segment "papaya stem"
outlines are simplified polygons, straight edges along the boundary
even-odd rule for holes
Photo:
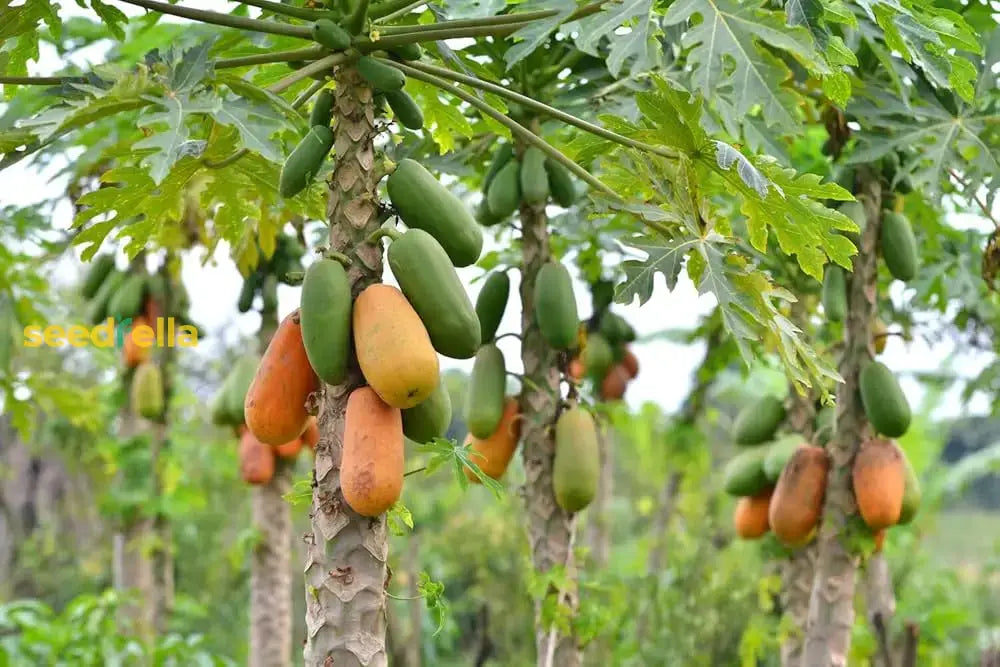
[[[427,24],[396,26],[388,26],[381,28],[379,32],[385,35],[414,34],[452,29],[484,27],[495,26],[505,27],[525,23],[529,23],[539,19],[557,14],[556,10],[546,10],[535,12],[530,12],[478,18],[453,20]]]
[[[388,22],[405,15],[411,12],[421,6],[426,4],[428,0],[414,0],[414,1],[399,9],[374,20],[373,23],[381,23]],[[374,16],[376,10],[372,8],[369,13]]]
[[[389,0],[386,2],[379,2],[372,6],[369,13],[373,19],[383,18],[387,18],[391,15],[408,8],[412,4],[412,0]]]
[[[419,599],[423,599],[424,595],[412,596],[398,596],[388,592],[389,591],[385,591],[386,596],[392,599],[404,601],[410,601]]]
[[[206,10],[195,9],[166,3],[155,0],[120,0],[120,1],[164,14],[168,14],[201,22],[244,30],[294,37],[311,40],[311,32],[310,28],[232,15]]]
[[[378,229],[367,237],[366,241],[371,244],[375,244],[383,238],[389,237],[392,240],[396,240],[403,235],[399,230],[390,226]]]
[[[515,338],[522,341],[522,336],[516,332],[508,332],[494,338],[494,343],[504,338],[510,337]]]
[[[352,259],[345,254],[329,248],[323,252],[323,256],[338,262],[346,269],[352,264]]]
[[[428,466],[422,466],[420,467],[404,473],[404,477],[412,475],[426,470]]]
[[[529,108],[600,137],[623,145],[659,155],[671,159],[678,159],[679,153],[672,149],[635,140],[606,129],[523,95],[498,84],[441,67],[418,62],[411,62],[407,65],[416,69],[477,88],[511,100],[524,107]]]
[[[62,77],[58,76],[46,77],[16,76],[0,76],[0,85],[18,85],[57,86],[66,83],[85,83],[87,78],[80,76],[72,76]]]
[[[247,66],[259,64],[266,64],[304,60],[313,60],[327,53],[322,47],[314,46],[304,48],[255,54],[238,57],[219,59],[214,62],[215,69],[222,69]]]
[[[397,68],[413,78],[421,80],[455,96],[475,107],[481,112],[509,128],[512,132],[526,143],[536,146],[554,160],[562,164],[579,178],[610,197],[617,199],[621,199],[613,190],[533,132],[474,96],[438,77],[427,73],[421,68],[415,68],[410,65],[380,58],[379,61]]]
[[[269,0],[234,0],[238,3],[256,7],[277,14],[309,21],[313,21],[328,16],[328,12],[302,7],[296,7],[291,5]]]
[[[311,63],[289,74],[289,75],[268,87],[268,91],[276,94],[282,92],[299,81],[314,74],[317,74],[326,70],[331,70],[336,66],[344,63],[353,60],[354,56],[350,56],[345,53],[335,53]]]
[[[298,96],[293,101],[291,105],[293,108],[297,109],[302,106],[326,85],[326,80],[317,80]]]
[[[352,34],[357,34],[363,29],[368,13],[370,0],[359,0],[357,5],[347,20],[347,30]]]

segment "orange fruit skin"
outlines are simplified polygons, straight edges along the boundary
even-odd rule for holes
[[[345,501],[358,515],[374,517],[386,511],[400,498],[404,476],[404,445],[401,410],[385,403],[371,387],[361,387],[350,394],[346,407],[343,452],[340,473],[340,482]]]
[[[303,444],[302,440],[300,438],[296,438],[282,445],[274,446],[274,452],[279,458],[286,459],[295,459],[298,455],[302,448]]]
[[[809,540],[820,520],[830,462],[827,453],[821,447],[802,445],[791,457],[780,475],[771,500],[769,511],[770,526],[776,537],[787,545],[798,546]]]
[[[140,315],[135,318],[131,328],[124,338],[123,353],[123,357],[127,367],[134,368],[149,360],[152,354],[152,346],[146,347],[139,346],[135,341],[132,335],[132,331],[139,326],[151,326],[149,320],[144,316]]]
[[[439,381],[439,361],[424,324],[400,290],[392,286],[381,284],[373,284],[360,293],[355,301],[352,314],[353,338],[359,365],[369,386],[390,406],[402,409],[413,407],[428,398],[436,388]]]
[[[520,432],[519,406],[516,398],[510,397],[506,400],[501,420],[495,432],[487,438],[483,439],[476,438],[470,434],[466,439],[466,444],[471,444],[471,459],[485,474],[494,479],[500,479],[505,472],[511,460],[519,442]],[[468,479],[475,483],[482,483],[471,469],[466,467],[464,471]]]
[[[637,358],[630,348],[625,348],[624,354],[620,364],[627,370],[629,377],[633,379],[636,378],[639,372],[639,363]]]
[[[734,509],[734,526],[737,534],[740,538],[749,540],[758,539],[767,533],[770,527],[769,518],[769,507],[774,488],[769,488],[753,496],[739,498]]]
[[[578,357],[574,357],[569,363],[567,371],[569,378],[578,383],[584,376],[584,366],[582,361]]]
[[[602,400],[609,401],[619,400],[624,396],[630,377],[626,368],[621,364],[615,364],[609,370],[602,381],[599,391],[599,395]]]
[[[306,401],[310,393],[318,391],[320,384],[308,361],[304,347],[296,310],[281,322],[261,360],[245,399],[244,411],[247,426],[259,440],[269,445],[278,446],[297,438],[305,428],[308,415],[306,411]]]
[[[857,456],[852,471],[852,480],[859,513],[867,525],[875,531],[894,525],[898,522],[901,513],[905,484],[905,469],[902,453],[892,440],[874,438],[864,442]]]
[[[273,477],[275,466],[275,454],[270,446],[259,441],[248,429],[241,437],[239,451],[240,471],[242,479],[249,484],[260,485],[269,483]]]
[[[320,435],[317,418],[314,416],[310,416],[307,421],[305,428],[300,436],[303,444],[314,450],[319,441]]]

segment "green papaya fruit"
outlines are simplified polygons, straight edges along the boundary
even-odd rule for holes
[[[734,423],[734,438],[736,443],[740,445],[756,445],[767,441],[772,438],[775,432],[785,417],[784,401],[772,395],[765,395],[746,406],[740,411]]]
[[[423,49],[418,43],[411,43],[390,48],[388,53],[404,61],[413,61],[420,60],[423,55]]]
[[[81,293],[84,298],[88,300],[94,297],[107,277],[115,267],[115,260],[113,255],[108,254],[101,255],[93,259],[84,279],[81,289]]]
[[[232,425],[245,424],[244,407],[246,395],[256,373],[260,361],[257,357],[250,355],[244,355],[237,359],[225,383],[225,409],[228,416],[228,423]]]
[[[445,250],[452,264],[457,267],[469,266],[479,259],[483,243],[482,231],[464,204],[419,163],[409,158],[400,161],[387,180],[387,191],[390,199],[400,217],[408,227],[422,230],[432,235]]]
[[[351,44],[351,37],[350,33],[330,19],[320,19],[313,23],[311,30],[313,40],[323,46],[334,51],[342,51],[349,48]]]
[[[548,175],[549,187],[553,200],[560,206],[564,208],[570,208],[575,202],[578,195],[571,175],[568,169],[562,164],[547,158],[545,164],[545,168]]]
[[[769,483],[764,467],[764,461],[770,449],[766,447],[755,447],[739,453],[728,462],[723,471],[724,489],[728,494],[735,496],[753,496],[765,489]]]
[[[385,92],[401,90],[405,84],[406,78],[402,71],[367,55],[361,57],[357,62],[357,68],[362,77],[376,90]]]
[[[319,126],[329,126],[332,118],[334,102],[334,91],[329,88],[325,88],[320,91],[316,97],[310,114],[309,123],[310,127]]]
[[[581,357],[585,374],[596,382],[600,383],[614,362],[614,353],[611,345],[603,334],[597,333],[591,333],[587,338]]]
[[[323,124],[312,127],[305,137],[300,141],[287,158],[282,167],[279,179],[279,191],[282,197],[287,198],[293,197],[308,186],[320,169],[333,144],[333,134],[331,129]]]
[[[488,192],[489,187],[492,182],[501,169],[510,161],[514,154],[512,143],[503,143],[494,152],[492,159],[484,176],[482,186],[482,191],[484,195]]]
[[[543,151],[534,145],[525,149],[522,159],[520,173],[520,184],[523,200],[527,203],[533,205],[543,204],[547,201],[549,194],[549,185],[547,173],[545,167],[546,157]]]
[[[340,385],[346,377],[352,339],[350,332],[352,316],[352,302],[350,281],[344,268],[339,262],[331,259],[322,259],[313,263],[305,273],[301,293],[300,322],[303,344],[311,366],[321,380],[331,385]]]
[[[432,235],[420,229],[410,229],[390,244],[387,255],[389,264],[401,290],[422,320],[434,347],[440,354],[457,359],[466,359],[475,356],[481,342],[481,328],[476,312],[446,252]]]
[[[137,367],[132,382],[131,391],[132,407],[134,412],[147,419],[157,419],[162,416],[164,409],[164,392],[162,375],[158,366],[151,362],[144,362]]]
[[[787,462],[803,442],[802,438],[797,435],[791,435],[779,439],[767,446],[767,451],[763,460],[763,469],[768,482],[776,483]]]
[[[401,90],[399,91],[390,91],[386,92],[385,97],[397,120],[405,127],[412,130],[418,130],[423,127],[424,121],[422,111],[415,101],[409,94]]]
[[[146,283],[146,275],[139,273],[129,274],[108,302],[107,313],[118,321],[134,317],[140,313],[142,309]]]
[[[494,344],[485,344],[477,351],[466,396],[465,417],[468,430],[475,438],[486,439],[494,433],[501,420],[505,404],[506,374],[505,362],[502,352]]]
[[[430,441],[436,437],[443,437],[450,426],[452,415],[452,408],[451,399],[444,382],[440,381],[435,389],[428,398],[416,406],[402,410],[402,419],[404,435],[417,443],[423,444]]]
[[[273,274],[269,274],[264,276],[261,289],[262,299],[262,309],[265,311],[276,311],[278,307],[278,286],[279,282],[277,277]]]
[[[509,298],[510,288],[510,280],[508,274],[503,271],[495,271],[488,276],[477,298],[475,309],[480,322],[481,338],[481,343],[491,342],[495,337],[497,329],[502,319]]]
[[[881,251],[887,267],[894,278],[905,282],[911,280],[916,276],[919,263],[919,259],[916,242],[911,225],[906,217],[900,213],[888,211],[884,213],[882,223],[880,239]]]
[[[90,300],[87,319],[91,324],[96,325],[104,321],[109,315],[108,308],[111,299],[125,280],[126,274],[117,270],[113,270],[106,278],[91,301]]]
[[[617,345],[628,341],[631,334],[634,340],[634,331],[626,321],[620,316],[610,311],[606,311],[600,320],[599,329],[602,335],[613,345]]]
[[[485,227],[491,227],[503,222],[503,220],[494,216],[490,210],[486,198],[483,198],[480,202],[476,210],[475,218],[478,223]]]
[[[549,262],[543,265],[536,276],[534,291],[534,316],[542,335],[551,346],[557,349],[570,349],[576,346],[579,320],[571,278],[567,269],[561,263]]]
[[[836,409],[831,406],[825,406],[817,414],[814,421],[814,439],[817,445],[825,445],[833,436],[836,430]]]
[[[822,289],[821,298],[826,318],[831,321],[842,321],[846,314],[847,308],[847,298],[845,277],[843,269],[839,266],[832,264],[827,264]]]
[[[260,280],[260,273],[254,272],[245,278],[238,299],[238,309],[240,313],[247,313],[252,307],[253,302]]]
[[[859,380],[860,393],[865,412],[870,423],[877,433],[893,438],[901,436],[907,431],[911,420],[911,410],[905,395],[891,371],[882,362],[871,362],[862,369]]]
[[[592,308],[595,313],[601,312],[608,308],[613,302],[615,289],[614,285],[611,281],[603,280],[599,280],[591,285]]]
[[[487,192],[487,201],[489,209],[493,216],[499,219],[506,219],[516,211],[520,205],[521,200],[520,183],[520,163],[515,159],[511,159],[500,170],[492,181]]]
[[[600,457],[597,431],[593,418],[589,412],[576,405],[562,413],[556,422],[555,453],[553,464],[553,489],[557,504],[567,512],[577,512],[588,506],[593,499],[596,492],[600,470]]]
[[[922,492],[919,480],[913,467],[904,453],[903,457],[904,463],[904,492],[901,512],[897,524],[904,525],[911,523],[917,513],[920,507],[922,499]]]

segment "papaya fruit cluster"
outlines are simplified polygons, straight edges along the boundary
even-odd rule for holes
[[[259,261],[255,269],[245,276],[238,298],[237,305],[239,312],[246,313],[251,309],[257,295],[261,295],[263,310],[276,310],[278,303],[278,285],[282,283],[287,284],[296,284],[292,277],[302,272],[301,260],[306,251],[294,236],[282,234],[276,238],[274,252],[270,258],[264,258],[262,252],[258,250]]]
[[[325,159],[333,147],[334,137],[331,125],[336,100],[332,88],[323,88],[317,95],[310,112],[308,132],[297,144],[283,164],[279,180],[279,191],[282,197],[293,197],[306,188],[321,170]],[[395,118],[403,127],[413,130],[422,129],[424,121],[422,111],[414,99],[403,90],[407,79],[402,71],[371,55],[362,55],[356,62],[357,71],[376,93],[375,102],[379,109],[385,101],[392,110]],[[353,36],[333,19],[318,19],[312,26],[312,38],[320,45],[332,51],[343,51],[350,48]],[[407,44],[389,50],[388,55],[399,60],[418,60],[424,55],[419,44]],[[302,67],[302,62],[292,62],[288,64],[296,69]]]
[[[190,305],[189,295],[181,282],[177,281],[169,286],[172,294],[170,312],[165,307],[168,288],[165,276],[159,272],[150,274],[145,271],[122,271],[116,268],[114,256],[108,254],[98,256],[92,261],[81,286],[81,294],[88,303],[87,320],[95,326],[111,318],[118,324],[131,320],[131,329],[141,325],[151,326],[158,336],[170,334],[169,325],[163,321],[169,318],[175,319],[174,330],[181,324],[191,324],[188,312]],[[122,354],[126,367],[135,368],[150,360],[153,347],[137,345],[130,331],[125,335]],[[162,334],[158,326],[164,327]]]
[[[569,377],[578,383],[585,379],[592,382],[597,396],[603,401],[612,401],[622,399],[628,384],[638,375],[639,369],[638,359],[628,345],[636,339],[636,331],[622,317],[607,309],[599,318],[596,325],[588,321],[588,331],[585,344],[581,353],[570,361],[568,371]]]
[[[511,143],[503,143],[496,149],[483,180],[482,192],[484,196],[477,212],[477,219],[483,226],[493,226],[507,219],[523,204],[537,206],[546,204],[550,200],[567,209],[574,204],[578,195],[573,179],[564,165],[548,158],[540,148],[533,146],[526,148],[520,156],[516,155]]]
[[[765,395],[741,409],[734,423],[733,434],[736,444],[743,449],[727,463],[724,472],[724,490],[737,498],[733,519],[737,535],[744,539],[757,539],[772,531],[779,540],[789,546],[800,546],[811,540],[820,519],[825,492],[829,461],[824,448],[807,444],[796,434],[778,434],[778,429],[785,419],[786,411],[783,400],[773,395]],[[829,412],[820,411],[816,419],[817,437],[827,437],[831,427]]]

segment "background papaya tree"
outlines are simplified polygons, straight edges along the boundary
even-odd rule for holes
[[[447,15],[435,17],[434,25],[406,25],[416,18],[399,12],[406,6],[378,5],[351,13],[351,26],[368,34],[357,36],[353,46],[363,52],[411,43],[493,35],[506,51],[506,65],[515,64],[554,32],[570,35],[576,21],[588,40],[581,50],[598,51],[616,76],[635,54],[637,75],[651,64],[666,65],[666,77],[679,78],[704,95],[692,98],[656,75],[634,99],[633,119],[608,118],[595,125],[502,86],[504,73],[481,72],[463,52],[433,47],[427,62],[386,64],[433,88],[433,94],[416,93],[434,138],[465,131],[456,101],[477,109],[476,123],[543,151],[588,184],[597,212],[628,229],[627,244],[648,256],[628,264],[619,299],[648,298],[656,271],[666,274],[670,287],[683,267],[701,289],[717,296],[724,324],[748,359],[759,339],[772,338],[790,377],[801,386],[832,375],[774,304],[789,297],[731,241],[742,236],[764,251],[769,230],[807,273],[818,279],[828,257],[845,266],[854,247],[832,230],[854,231],[854,224],[814,200],[850,198],[844,189],[780,169],[773,162],[744,155],[725,140],[764,148],[769,122],[787,133],[797,117],[790,111],[807,99],[825,105],[815,86],[842,102],[852,53],[814,14],[749,8],[750,20],[733,21],[745,7],[719,12],[716,7],[675,2],[662,18],[651,9],[623,15],[617,5],[555,8],[449,24]],[[351,270],[357,287],[378,277],[381,254],[367,239],[382,220],[377,202],[376,125],[370,90],[351,67],[354,52],[329,54],[307,43],[315,10],[266,5],[279,16],[263,20],[197,11],[144,1],[139,6],[225,26],[183,34],[196,45],[181,53],[145,58],[127,50],[111,54],[115,76],[82,82],[63,79],[35,81],[19,78],[36,43],[38,22],[44,17],[60,27],[59,16],[35,4],[4,9],[11,50],[9,84],[69,85],[65,101],[2,135],[8,165],[58,141],[71,146],[76,128],[109,120],[124,131],[104,152],[119,165],[102,178],[115,186],[98,190],[78,219],[83,229],[77,237],[89,258],[109,232],[120,225],[131,255],[140,251],[152,237],[176,224],[182,186],[197,181],[199,201],[213,218],[213,240],[226,239],[248,254],[255,220],[258,237],[273,237],[281,207],[312,218],[323,217],[320,187],[284,201],[274,191],[280,154],[273,137],[304,132],[302,117],[289,109],[308,97],[282,100],[281,92],[316,90],[305,78],[338,67],[330,225],[331,250],[359,255]],[[385,538],[383,521],[367,522],[337,509],[336,440],[345,391],[325,393],[323,443],[318,450],[313,539],[307,571],[309,660],[319,661],[358,637],[339,630],[340,619],[366,617],[373,623],[360,632],[373,656],[385,655],[382,622]],[[900,14],[928,27],[945,46],[972,50],[964,21],[945,14],[953,29],[944,36],[940,10],[878,7],[866,30],[921,66],[936,65],[935,76],[968,93],[969,72],[960,53],[908,49],[894,22]],[[522,232],[537,237],[528,265],[546,260],[544,215],[522,209]],[[125,30],[144,28],[104,3],[92,7],[124,44]],[[550,135],[575,161],[540,138],[531,116],[553,118],[566,125],[567,139]],[[682,32],[681,51],[653,59],[662,28]],[[703,38],[709,26],[724,24],[733,39],[719,53]],[[327,580],[341,554],[362,555],[351,576]],[[735,201],[748,224],[733,224],[718,200]],[[631,39],[604,42],[623,22],[632,26]],[[251,45],[243,30],[270,35],[264,46]],[[269,62],[310,62],[292,74]],[[28,93],[27,112],[47,106],[36,93]],[[568,664],[578,659],[572,639],[564,653]],[[228,68],[248,68],[246,80],[226,73]],[[377,30],[367,30],[365,9],[372,20],[384,19]],[[554,364],[542,364],[546,378],[555,383]],[[142,218],[126,226],[122,210]],[[529,112],[510,111],[501,97]],[[652,231],[636,235],[637,219]],[[113,209],[119,213],[103,221],[94,218]],[[722,59],[731,57],[738,67],[722,68]],[[789,70],[798,78],[783,86]],[[218,35],[212,45],[197,40]],[[357,646],[344,649],[359,658]]]

